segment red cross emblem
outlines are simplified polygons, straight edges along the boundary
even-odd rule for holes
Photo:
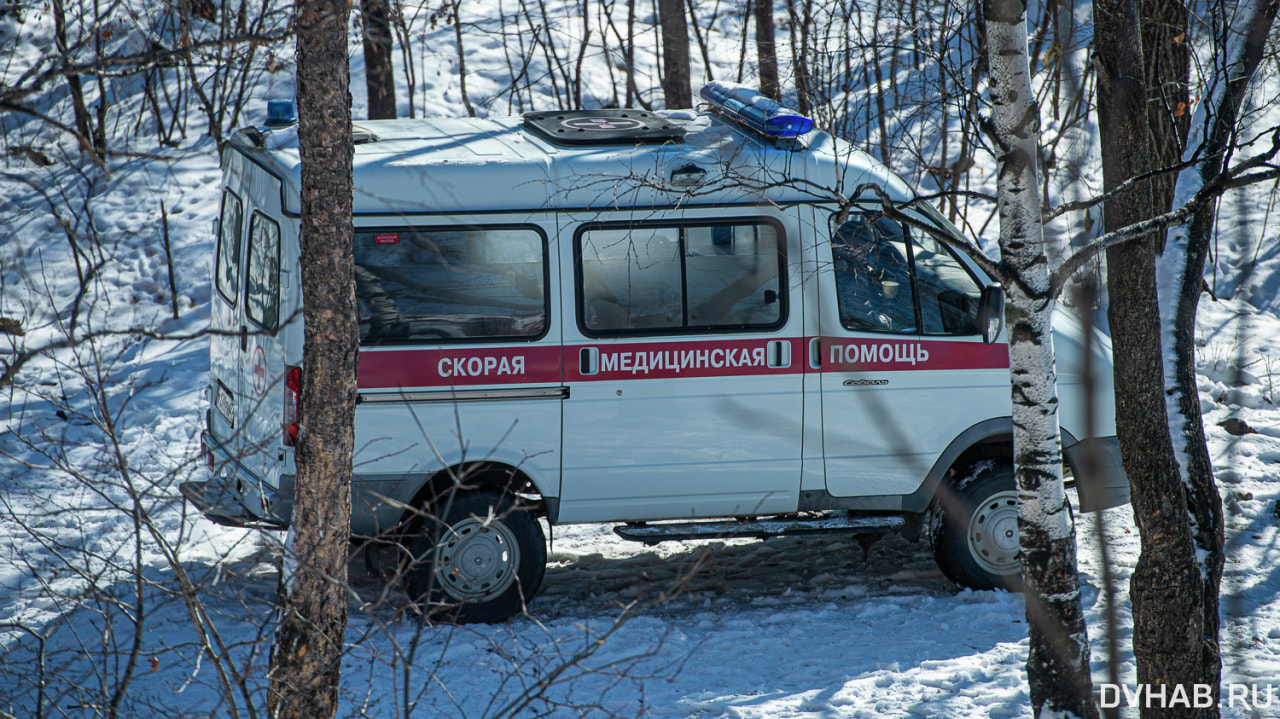
[[[263,347],[259,345],[255,350],[252,371],[252,383],[255,393],[260,397],[265,391],[267,383],[267,373],[265,353]]]

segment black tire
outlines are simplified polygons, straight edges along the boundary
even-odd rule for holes
[[[425,617],[438,621],[494,623],[504,621],[522,612],[536,593],[544,576],[546,564],[546,540],[540,524],[532,512],[519,506],[513,496],[490,488],[459,492],[441,499],[436,509],[442,516],[426,512],[411,522],[401,542],[406,552],[405,582],[410,599],[419,606]]]
[[[1016,484],[1012,463],[984,459],[960,472],[956,481],[940,488],[931,526],[930,537],[936,562],[945,575],[959,585],[977,590],[1004,589],[1015,591],[1020,588],[1020,566],[1018,554],[1018,510]]]

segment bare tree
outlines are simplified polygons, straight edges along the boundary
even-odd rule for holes
[[[797,109],[802,115],[808,115],[812,109],[812,85],[809,61],[814,4],[813,0],[800,0],[798,9],[796,0],[787,0],[791,52],[796,87]]]
[[[360,4],[363,27],[362,37],[364,56],[369,119],[394,119],[396,115],[395,83],[392,64],[392,38],[388,4],[393,0],[361,0]]]
[[[1152,159],[1158,169],[1174,167],[1181,160],[1191,115],[1189,91],[1190,63],[1189,9],[1183,0],[1140,0],[1144,76],[1148,97],[1146,109],[1151,135]],[[1163,172],[1153,178],[1152,191],[1157,212],[1166,212],[1172,207],[1175,173]]]
[[[101,162],[106,152],[104,128],[99,124],[95,125],[87,106],[80,76],[75,73],[68,73],[66,79],[69,92],[72,98],[76,133],[82,149],[92,153],[97,162]],[[55,23],[55,39],[59,53],[66,54],[69,50],[65,4],[63,0],[55,0],[52,6]]]
[[[1162,354],[1174,361],[1164,367],[1170,430],[1175,451],[1186,460],[1180,468],[1188,503],[1188,517],[1201,558],[1201,590],[1203,606],[1203,640],[1195,658],[1199,665],[1198,681],[1213,687],[1213,707],[1218,705],[1221,677],[1219,590],[1225,563],[1223,510],[1206,444],[1195,368],[1195,316],[1202,291],[1204,266],[1210,247],[1216,215],[1216,203],[1204,203],[1187,223],[1172,228],[1157,267],[1159,282]],[[1267,37],[1275,21],[1280,2],[1269,0],[1241,4],[1226,26],[1225,41],[1216,51],[1206,98],[1195,113],[1187,156],[1197,162],[1179,173],[1174,196],[1182,200],[1221,178],[1235,139],[1241,107],[1262,57]]]
[[[756,24],[755,35],[758,63],[759,89],[761,93],[775,100],[781,100],[781,90],[779,76],[772,0],[752,0],[752,7]]]
[[[350,503],[358,342],[352,245],[352,134],[346,40],[350,5],[342,0],[304,0],[297,5],[299,137],[301,165],[301,279],[303,298],[304,342],[296,458],[295,502],[282,574],[281,617],[271,655],[271,686],[267,706],[272,717],[322,718],[335,716],[348,609],[346,550],[350,534]]]
[[[663,67],[664,73],[662,81],[666,107],[669,109],[693,107],[693,98],[690,73],[691,57],[684,0],[656,0],[661,28]]]
[[[1037,187],[1038,111],[1032,95],[1027,55],[1026,4],[1020,0],[986,0],[983,5],[989,54],[992,135],[998,148],[1001,268],[1008,281],[1009,354],[1012,385],[1015,469],[1019,495],[1019,529],[1030,643],[1027,670],[1033,715],[1097,717],[1092,698],[1088,644],[1076,569],[1074,530],[1062,483],[1061,442],[1051,328],[1054,293],[1047,264]]]
[[[1189,687],[1206,681],[1201,664],[1205,615],[1201,579],[1188,514],[1188,504],[1170,434],[1164,394],[1164,374],[1155,268],[1158,234],[1148,234],[1108,250],[1109,321],[1113,337],[1117,430],[1142,549],[1129,588],[1134,616],[1133,644],[1139,684]],[[1100,74],[1097,99],[1105,192],[1115,192],[1105,203],[1105,226],[1109,231],[1128,226],[1158,215],[1150,174],[1156,167],[1147,115],[1147,89],[1143,71],[1139,0],[1100,0],[1094,3],[1095,60]],[[1216,708],[1186,707],[1178,716],[1216,716]],[[1166,715],[1177,708],[1144,707],[1145,716]]]

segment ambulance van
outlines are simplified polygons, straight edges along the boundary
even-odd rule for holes
[[[461,621],[498,621],[523,611],[542,580],[546,558],[545,526],[614,522],[620,536],[641,542],[830,532],[927,534],[942,572],[959,584],[980,589],[1006,586],[1018,576],[1017,499],[1012,469],[1011,391],[1001,289],[971,257],[977,246],[873,158],[747,88],[715,82],[703,89],[703,110],[530,112],[521,117],[368,121],[354,127],[354,254],[360,337],[351,530],[356,541],[395,546],[411,600]],[[226,147],[213,273],[211,367],[203,445],[211,476],[183,486],[184,495],[207,515],[225,524],[285,529],[291,514],[299,390],[305,371],[299,273],[300,157],[292,103],[272,102],[267,125],[239,130]],[[1061,311],[1054,321],[1065,464],[1083,512],[1121,505],[1129,499],[1114,432],[1110,344]],[[1084,347],[1092,347],[1098,436],[1087,436],[1081,382]]]

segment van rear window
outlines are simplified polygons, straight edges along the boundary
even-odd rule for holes
[[[540,232],[532,228],[475,227],[471,228],[396,228],[358,229],[354,235],[354,256],[361,344],[369,345],[393,343],[428,343],[540,338],[546,331],[548,319],[546,284],[546,244]]]
[[[241,243],[242,206],[240,199],[228,190],[224,192],[216,261],[216,285],[220,294],[230,305],[235,306],[238,298],[239,270]]]
[[[251,220],[248,250],[245,310],[249,318],[264,329],[273,330],[277,328],[279,320],[280,227],[277,223],[261,213],[254,213]]]

